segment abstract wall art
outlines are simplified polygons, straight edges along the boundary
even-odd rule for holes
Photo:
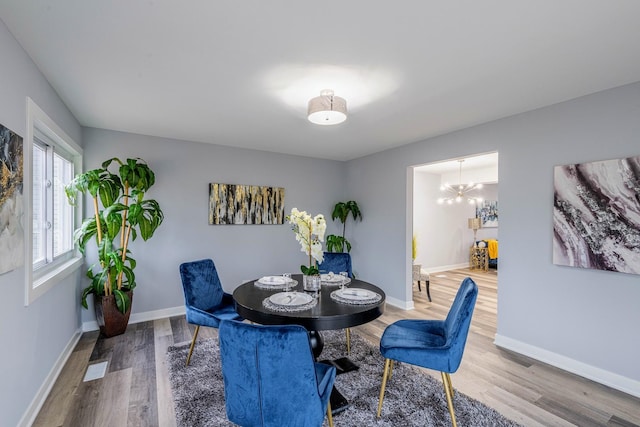
[[[481,219],[482,228],[498,227],[498,201],[486,201],[486,200],[476,205],[476,217]]]
[[[553,264],[636,274],[640,274],[640,156],[627,158],[561,166],[555,166],[554,171],[553,248]]]
[[[209,225],[236,224],[284,224],[284,201],[285,189],[280,187],[211,183],[209,194]]]
[[[11,130],[0,124],[0,275],[15,269],[24,264],[24,236],[22,224],[23,214],[23,139]]]

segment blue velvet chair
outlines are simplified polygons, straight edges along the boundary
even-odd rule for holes
[[[322,274],[327,274],[331,272],[338,274],[343,271],[347,271],[349,278],[354,278],[352,268],[351,258],[349,253],[339,252],[323,252],[323,262],[318,265],[319,272]],[[347,354],[350,354],[350,329],[346,327],[345,332],[346,336]]]
[[[319,427],[323,424],[325,413],[328,417],[329,425],[333,426],[329,400],[336,374],[335,367],[315,362],[306,329],[299,325],[264,326],[224,320],[219,327],[219,339],[227,417],[230,421],[244,427],[293,426]]]
[[[467,277],[463,281],[445,320],[401,320],[393,323],[386,328],[380,340],[380,350],[385,359],[385,364],[379,400],[377,416],[380,417],[386,383],[392,372],[392,361],[398,361],[440,371],[453,426],[457,426],[453,404],[453,389],[450,374],[456,372],[460,365],[478,292],[477,286],[471,278]]]
[[[184,263],[179,266],[185,300],[187,322],[196,326],[187,358],[186,363],[188,367],[200,326],[205,326],[217,328],[223,319],[242,320],[235,310],[232,296],[224,291],[221,285],[214,262],[210,258],[197,261]]]
[[[350,254],[341,252],[340,253],[328,252],[323,252],[323,262],[318,265],[319,272],[322,274],[333,272],[337,275],[340,272],[344,271],[348,272],[349,277],[353,279],[352,264]]]

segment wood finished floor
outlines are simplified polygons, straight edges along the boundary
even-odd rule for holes
[[[420,293],[414,284],[415,310],[406,311],[387,305],[385,313],[380,319],[353,329],[376,345],[386,325],[403,318],[445,318],[458,286],[464,277],[470,276],[479,284],[479,294],[461,367],[452,377],[454,388],[494,408],[506,416],[526,426],[640,426],[640,399],[525,357],[498,349],[493,343],[496,327],[497,274],[493,270],[487,273],[463,269],[431,274],[431,303],[427,300],[424,287]],[[125,335],[102,340],[97,332],[85,333],[70,357],[35,421],[34,426],[110,427],[115,426],[176,426],[165,360],[167,346],[190,341],[194,328],[186,323],[184,316],[129,325]],[[107,373],[104,378],[86,382],[82,381],[88,364],[108,361]],[[215,329],[201,328],[198,340],[218,336]],[[440,373],[424,370],[439,380]],[[340,427],[340,415],[334,418],[336,427]]]

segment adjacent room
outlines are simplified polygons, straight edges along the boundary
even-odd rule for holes
[[[0,2],[0,338],[0,426],[218,426],[223,425],[378,426],[530,426],[640,425],[640,309],[640,25],[640,1],[495,1],[323,2],[101,2],[5,0]]]

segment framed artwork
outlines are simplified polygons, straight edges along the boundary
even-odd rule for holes
[[[626,158],[560,166],[555,166],[554,171],[553,244],[553,263],[559,265],[640,274],[640,156]]]
[[[484,201],[476,205],[476,217],[480,218],[481,222],[482,228],[498,227],[498,201]]]
[[[23,209],[23,139],[11,130],[0,124],[0,274],[11,271],[24,264],[24,235],[22,225]]]
[[[284,209],[284,188],[261,186],[211,183],[209,193],[209,225],[236,224],[283,224],[285,216]]]

